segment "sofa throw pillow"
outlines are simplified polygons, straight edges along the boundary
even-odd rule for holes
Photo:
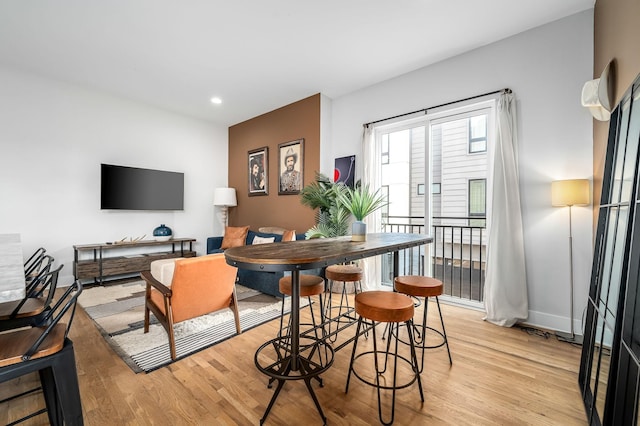
[[[283,242],[290,241],[295,241],[296,239],[296,237],[295,230],[287,230],[285,231],[284,231],[282,239]]]
[[[272,243],[275,241],[275,237],[261,237],[256,235],[253,240],[252,244],[254,245],[263,244]]]
[[[240,227],[225,227],[225,232],[221,246],[221,249],[226,249],[228,248],[241,246],[245,245],[246,237],[250,226]]]

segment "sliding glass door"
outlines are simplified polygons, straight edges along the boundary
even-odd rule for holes
[[[489,159],[493,136],[494,100],[461,107],[455,107],[396,123],[379,126],[375,129],[376,141],[379,145],[382,187],[390,203],[383,213],[383,224],[387,232],[425,233],[434,236],[434,243],[425,248],[426,252],[409,255],[402,259],[400,267],[407,274],[423,274],[437,277],[444,282],[446,295],[458,302],[478,307],[482,306],[487,236],[486,221],[489,191]],[[383,263],[383,284],[392,285],[390,258]]]

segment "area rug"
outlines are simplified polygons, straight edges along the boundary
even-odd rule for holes
[[[128,283],[91,287],[85,289],[80,296],[78,302],[92,319],[108,343],[135,372],[149,372],[172,363],[170,355],[167,333],[151,313],[151,325],[148,333],[143,333],[145,283],[142,280]],[[228,309],[182,322],[175,325],[177,359],[183,358],[236,335],[234,318],[231,310]],[[237,284],[237,291],[241,328],[245,331],[271,320],[279,317],[281,312],[281,300]],[[289,298],[285,298],[285,313],[290,310]],[[306,297],[300,301],[302,306],[306,305]]]

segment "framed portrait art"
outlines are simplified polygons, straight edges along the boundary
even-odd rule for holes
[[[278,195],[284,195],[299,194],[303,186],[303,174],[304,154],[303,147],[304,139],[299,139],[294,141],[283,143],[278,145],[278,170],[279,168]]]
[[[248,152],[248,196],[268,195],[268,147],[262,147]]]

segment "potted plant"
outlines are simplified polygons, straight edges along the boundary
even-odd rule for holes
[[[320,173],[316,173],[316,180],[304,187],[301,191],[301,203],[313,209],[317,209],[316,216],[316,225],[308,230],[305,234],[307,238],[322,238],[342,236],[347,235],[350,215],[348,209],[341,203],[337,201],[338,194],[343,192],[348,188],[342,183],[336,183],[332,181],[326,176]]]
[[[344,206],[354,217],[355,221],[352,226],[352,241],[366,241],[366,225],[363,221],[364,218],[375,211],[387,205],[388,203],[379,189],[374,192],[371,191],[369,185],[362,185],[359,180],[354,189],[346,187],[342,191],[338,192],[337,197],[338,202]]]

